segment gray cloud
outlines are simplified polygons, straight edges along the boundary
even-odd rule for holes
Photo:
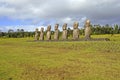
[[[48,21],[52,19],[56,23],[60,23],[61,25],[66,22],[67,24],[68,22],[71,27],[74,21],[79,21],[81,25],[82,24],[83,24],[86,18],[88,18],[93,22],[91,23],[98,24],[116,24],[114,23],[120,24],[120,5],[120,1],[118,0],[84,0],[1,0],[0,3],[0,16],[6,16],[15,19],[19,19],[24,20],[29,19],[33,20],[33,24],[35,21],[36,23],[41,20],[43,19]]]

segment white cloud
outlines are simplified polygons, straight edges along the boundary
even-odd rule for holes
[[[71,15],[75,15],[73,16],[80,15],[85,15],[89,17],[93,16],[97,17],[105,15],[104,18],[107,14],[108,15],[112,16],[111,15],[115,16],[117,13],[117,17],[119,12],[120,13],[118,10],[120,8],[119,4],[120,6],[120,1],[118,0],[99,0],[101,1],[97,0],[91,0],[93,1],[89,0],[33,0],[35,1],[31,0],[2,0],[4,1],[0,1],[1,5],[3,2],[4,4],[5,5],[3,9],[1,9],[1,16],[6,15],[8,15],[3,13],[9,13],[8,16],[11,14],[13,18],[16,17],[14,18],[26,19],[30,18],[34,19],[39,18],[47,18],[45,19],[49,18],[64,17]],[[114,12],[115,10],[116,12],[116,13]],[[106,13],[110,12],[109,13],[109,14]]]
[[[80,26],[82,26],[85,20],[85,19],[89,18],[94,24],[98,23],[101,24],[105,24],[110,23],[108,24],[119,23],[120,25],[120,15],[119,17],[120,11],[120,1],[118,0],[83,0],[0,0],[0,17],[5,16],[15,19],[19,19],[23,20],[30,19],[34,21],[32,22],[37,24],[40,20],[48,21],[52,23],[48,23],[54,25],[52,24],[59,23],[62,27],[63,23],[68,23],[70,27],[71,25],[72,27],[73,22],[76,21],[80,22]],[[55,20],[54,23],[50,19]]]

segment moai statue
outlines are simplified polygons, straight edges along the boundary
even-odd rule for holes
[[[62,28],[63,30],[62,35],[62,39],[65,40],[67,39],[67,33],[68,35],[67,28],[67,23],[64,23],[63,27]]]
[[[40,40],[44,40],[44,28],[41,28],[40,33]]]
[[[50,24],[47,28],[47,32],[46,37],[47,35],[47,40],[51,40],[51,26]]]
[[[59,28],[58,30],[59,24],[56,24],[55,27],[54,38],[54,40],[58,40],[59,38]]]
[[[91,33],[90,20],[87,19],[85,23],[85,40],[89,40],[90,38]]]
[[[73,29],[73,38],[74,40],[78,40],[79,38],[79,28],[78,30],[79,23],[78,22],[74,22]]]
[[[38,28],[36,28],[35,33],[35,40],[39,40],[39,35],[38,37],[39,33]]]

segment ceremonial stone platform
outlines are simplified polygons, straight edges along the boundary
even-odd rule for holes
[[[88,40],[87,38],[87,40],[84,38],[83,38],[76,40],[72,39],[64,40],[29,40],[26,42],[73,42],[86,41],[110,41],[110,39],[108,38],[92,38]]]

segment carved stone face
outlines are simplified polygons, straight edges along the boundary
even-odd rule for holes
[[[67,23],[64,23],[63,28],[63,30],[66,30],[67,28]]]
[[[74,22],[73,28],[76,29],[78,28],[79,24],[78,22]]]
[[[38,32],[38,28],[37,27],[35,31]]]
[[[48,31],[52,30],[51,29],[51,25],[48,25],[47,30]]]
[[[41,32],[45,31],[44,30],[44,28],[41,28]]]
[[[90,25],[90,20],[87,19],[85,23],[85,24],[88,28]]]
[[[59,24],[56,24],[55,26],[55,30],[59,30],[58,29]]]

